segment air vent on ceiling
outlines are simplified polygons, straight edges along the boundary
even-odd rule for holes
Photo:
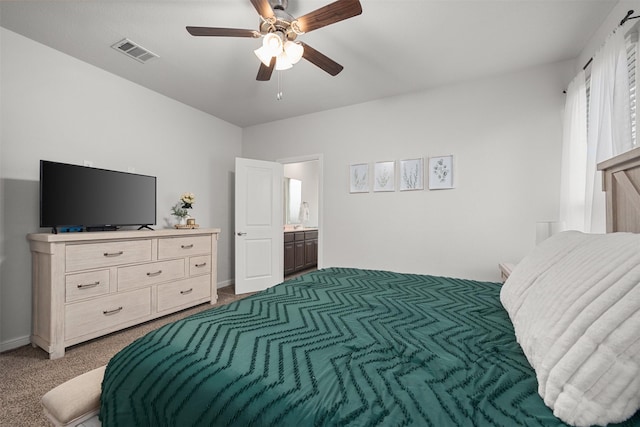
[[[154,58],[158,58],[159,56],[155,54],[135,43],[127,39],[124,39],[111,46],[113,48],[142,63],[145,63]]]

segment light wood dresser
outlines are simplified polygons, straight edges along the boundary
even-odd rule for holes
[[[206,302],[213,304],[217,301],[217,242],[220,229],[195,229],[179,230],[167,229],[151,231],[123,231],[64,233],[59,234],[37,233],[28,235],[32,257],[32,329],[31,342],[47,351],[51,359],[63,357],[67,347],[137,324]]]

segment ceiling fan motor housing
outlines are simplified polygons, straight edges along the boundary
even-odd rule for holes
[[[269,0],[269,2],[273,10],[280,9],[280,10],[284,10],[287,8],[288,4],[288,0]]]
[[[275,32],[280,32],[285,35],[285,40],[294,40],[302,33],[297,25],[295,18],[285,11],[288,3],[287,0],[269,0],[274,16],[269,18],[262,17],[260,27],[260,31],[263,35]]]

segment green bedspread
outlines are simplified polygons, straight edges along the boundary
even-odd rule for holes
[[[109,362],[103,381],[101,419],[104,427],[183,426],[310,426],[314,425],[389,426],[564,426],[539,398],[535,376],[515,339],[511,323],[499,300],[500,284],[448,278],[332,267],[302,276],[245,299],[169,324],[132,343]],[[640,425],[639,414],[625,425]]]

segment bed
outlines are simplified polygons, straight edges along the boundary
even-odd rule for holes
[[[497,283],[349,268],[331,268],[304,275],[232,304],[206,311],[158,329],[128,346],[108,363],[102,383],[100,417],[103,426],[248,426],[295,425],[554,426],[602,424],[640,426],[640,374],[637,367],[640,350],[640,235],[625,233],[597,236],[571,232],[549,238],[518,264],[503,287]],[[602,164],[608,194],[610,231],[639,231],[625,216],[640,216],[630,201],[640,178],[639,150]],[[593,291],[605,288],[606,305]],[[617,318],[624,312],[619,322],[598,323],[600,319]],[[625,297],[611,298],[610,289]],[[582,309],[570,318],[580,300]]]
[[[104,426],[147,425],[417,425],[510,425],[525,411],[539,424],[547,425],[555,419],[536,394],[535,378],[515,340],[507,316],[499,302],[498,284],[356,269],[333,268],[310,273],[243,300],[192,317],[156,331],[125,349],[109,363],[103,384],[101,417]]]

